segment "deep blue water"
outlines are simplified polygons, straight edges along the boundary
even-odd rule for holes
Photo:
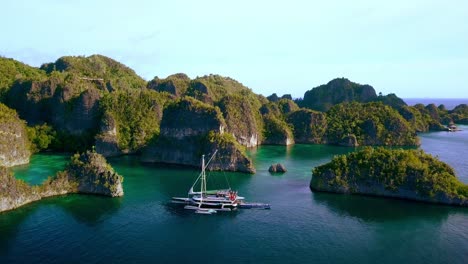
[[[198,173],[194,169],[141,165],[135,157],[123,157],[110,160],[115,169],[124,176],[125,197],[113,199],[95,196],[73,195],[46,199],[0,215],[0,263],[216,263],[463,263],[468,263],[468,209],[370,197],[317,193],[312,193],[308,187],[313,167],[329,161],[333,155],[354,150],[350,148],[316,145],[296,145],[291,147],[263,146],[250,152],[258,172],[254,175],[227,173],[211,174],[209,184],[216,185],[218,180],[227,177],[232,187],[252,201],[269,202],[272,210],[249,210],[213,215],[197,215],[167,203],[171,196],[185,195]],[[421,135],[422,148],[452,165],[463,182],[468,183],[468,170],[466,159],[468,152],[468,126],[460,126],[464,131],[454,133],[440,132]],[[63,166],[68,157],[42,154],[34,157],[31,165],[15,169],[23,179],[36,184]],[[290,170],[281,175],[271,175],[267,170],[270,164],[280,162]]]

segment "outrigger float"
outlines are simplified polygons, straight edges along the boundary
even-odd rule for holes
[[[212,214],[221,211],[233,211],[239,208],[246,209],[270,209],[270,205],[263,203],[246,203],[244,197],[238,195],[237,191],[234,191],[230,189],[214,190],[207,190],[206,183],[206,168],[210,163],[217,152],[216,150],[206,164],[205,163],[204,155],[202,155],[202,169],[200,174],[188,192],[188,197],[172,197],[172,203],[185,204],[184,209],[191,210],[195,210],[195,213],[200,214]],[[200,181],[200,191],[194,191],[194,187]]]

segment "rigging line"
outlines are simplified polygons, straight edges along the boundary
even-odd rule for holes
[[[225,177],[225,179],[227,183],[229,189],[231,189],[231,187],[227,178],[227,176],[224,170],[223,173]]]

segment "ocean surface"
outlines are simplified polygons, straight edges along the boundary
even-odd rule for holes
[[[124,178],[125,197],[119,198],[108,198],[96,196],[77,195],[49,198],[0,215],[0,263],[238,263],[468,263],[468,208],[461,208],[371,197],[342,195],[311,192],[308,187],[312,168],[329,161],[333,155],[349,152],[352,148],[317,145],[296,145],[291,147],[263,146],[250,152],[258,172],[254,175],[231,173],[212,173],[209,177],[208,186],[220,187],[228,179],[231,187],[251,201],[271,203],[272,210],[243,210],[213,215],[198,215],[169,203],[171,196],[185,196],[199,172],[195,169],[140,164],[136,157],[129,156],[110,159],[111,164]],[[444,132],[421,134],[422,148],[452,165],[463,182],[468,183],[468,126],[460,126],[464,131],[454,133]],[[63,168],[69,157],[61,155],[40,154],[33,157],[30,165],[15,168],[16,176],[34,184],[39,183],[48,176]],[[271,175],[267,170],[270,164],[282,162],[288,169],[288,173]]]
[[[445,105],[446,109],[451,110],[457,106],[461,104],[468,104],[468,98],[403,98],[403,100],[409,105],[411,106],[422,103],[420,104],[427,105],[433,103],[437,106],[441,105],[441,104]]]

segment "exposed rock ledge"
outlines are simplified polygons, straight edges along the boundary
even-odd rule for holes
[[[387,197],[442,204],[464,206],[468,206],[468,186],[457,179],[453,170],[450,166],[421,151],[411,150],[396,150],[364,148],[365,149],[345,155],[336,156],[331,162],[317,167],[313,171],[313,175],[310,185],[311,190],[347,194],[358,194]]]
[[[26,126],[24,121],[20,120],[15,110],[13,110],[0,103],[0,166],[9,167],[29,163],[30,150],[29,149],[29,143],[26,130]]]
[[[55,176],[48,179],[41,185],[37,186],[31,186],[23,181],[16,179],[5,167],[0,167],[0,212],[14,209],[26,204],[48,197],[73,193],[85,193],[109,196],[114,197],[123,195],[123,190],[122,185],[123,177],[114,172],[103,156],[94,152],[89,151],[80,155],[77,154],[71,158],[71,162],[64,171],[58,172]]]

